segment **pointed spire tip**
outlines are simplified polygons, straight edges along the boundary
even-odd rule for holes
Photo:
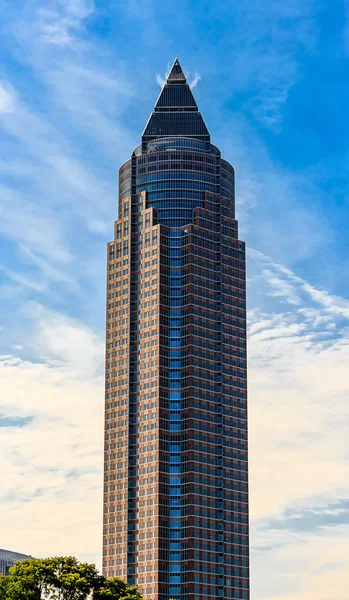
[[[178,59],[177,56],[174,61],[168,76],[167,79],[167,83],[186,83],[186,79]]]

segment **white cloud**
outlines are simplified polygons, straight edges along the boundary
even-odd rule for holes
[[[300,277],[295,274],[290,268],[276,262],[261,252],[253,249],[248,249],[248,253],[253,257],[275,270],[273,274],[272,270],[264,269],[263,274],[268,283],[273,289],[269,294],[273,296],[285,296],[290,304],[300,304],[300,300],[298,294],[301,292],[307,296],[312,301],[323,309],[325,313],[330,314],[347,319],[349,319],[349,300],[329,293],[327,290],[319,290]],[[281,277],[276,274],[280,273]],[[320,317],[325,315],[317,315]]]
[[[156,80],[158,84],[161,88],[165,85],[166,81],[166,79],[162,78],[158,73],[156,76]]]
[[[16,102],[16,96],[12,88],[8,82],[0,82],[0,114],[5,114],[13,112]]]
[[[232,38],[232,44],[236,44],[232,66],[234,70],[234,81],[237,87],[248,93],[249,99],[246,103],[246,109],[258,121],[278,134],[282,130],[283,114],[283,107],[288,99],[289,93],[300,77],[300,65],[294,50],[296,39],[298,48],[313,49],[317,37],[316,16],[319,4],[314,0],[305,3],[300,0],[295,0],[289,4],[290,8],[281,7],[271,3],[259,3],[243,4],[234,9],[237,35]]]
[[[50,259],[53,262],[68,262],[71,258],[69,253],[66,249],[61,224],[54,218],[52,209],[33,203],[31,199],[24,197],[21,193],[10,188],[4,185],[0,185],[0,230],[3,236],[24,247],[35,253],[39,253]]]
[[[32,346],[38,355],[43,357],[46,363],[58,361],[58,364],[64,365],[66,369],[81,376],[86,375],[88,379],[101,376],[104,369],[104,342],[87,327],[58,313],[49,310],[37,303],[32,302],[26,307],[26,312],[33,322],[36,329],[35,340]]]
[[[342,589],[348,587],[348,532],[346,524],[304,532],[292,526],[292,517],[299,521],[304,510],[329,516],[344,514],[339,503],[349,497],[349,474],[347,433],[349,425],[348,392],[349,386],[349,332],[345,326],[348,315],[346,311],[346,299],[322,293],[284,266],[273,262],[257,252],[250,252],[256,272],[260,269],[261,276],[251,281],[251,287],[262,287],[264,295],[270,292],[279,302],[272,313],[256,309],[250,312],[249,339],[249,420],[251,537],[252,545],[252,582],[255,597],[262,600],[325,600],[331,598],[345,599]],[[274,529],[276,518],[281,529]],[[337,553],[336,545],[342,548]],[[274,574],[266,578],[266,573]]]
[[[298,305],[302,302],[301,301],[292,285],[283,279],[279,277],[267,270],[263,270],[263,276],[268,279],[268,282],[272,289],[269,293],[270,296],[279,297],[285,297],[285,298],[289,304]]]
[[[261,540],[262,546],[255,554],[254,560],[256,565],[256,584],[253,589],[256,597],[263,600],[347,600],[349,580],[349,529],[348,524],[330,527],[322,527],[316,532],[303,532],[293,533],[287,529],[269,531],[269,547],[262,547],[265,541]],[[273,577],[267,578],[265,573],[273,573]],[[257,530],[254,535],[259,535]]]
[[[44,353],[47,358],[32,362],[9,356],[0,358],[0,412],[4,415],[33,416],[34,420],[27,426],[2,428],[0,439],[1,470],[3,478],[1,497],[2,545],[38,556],[62,554],[73,554],[99,562],[102,505],[103,389],[101,374],[103,367],[103,344],[87,328],[58,314],[49,313],[36,306],[37,334],[32,340],[34,348]]]
[[[22,4],[14,15],[6,3],[1,6],[8,27],[6,31],[8,46],[12,48],[14,38],[20,50],[21,67],[29,69],[32,74],[32,85],[24,94],[20,78],[12,71],[13,83],[4,81],[0,88],[0,124],[3,148],[0,166],[2,181],[0,189],[0,229],[8,244],[12,244],[11,256],[17,263],[15,268],[7,263],[9,254],[5,255],[3,266],[12,282],[26,288],[28,295],[36,291],[42,294],[51,294],[60,282],[69,287],[71,292],[79,293],[79,276],[91,259],[83,249],[87,242],[92,255],[96,255],[94,242],[112,231],[112,221],[117,215],[117,176],[115,170],[125,146],[132,150],[136,142],[121,122],[118,113],[125,109],[125,102],[133,95],[124,66],[116,58],[112,60],[101,45],[85,43],[83,26],[94,11],[94,2],[76,0],[67,2],[49,2],[44,5],[35,1]],[[67,44],[58,45],[60,35],[63,43],[66,35]],[[89,272],[91,282],[96,273]],[[71,254],[79,258],[71,262]]]
[[[47,43],[59,46],[71,46],[76,40],[75,35],[83,25],[83,21],[89,17],[94,11],[94,4],[93,0],[73,0],[63,1],[59,0],[58,2],[48,2],[45,8],[39,7],[37,14],[37,20],[34,26],[41,39]]]
[[[196,74],[194,77],[194,78],[190,84],[189,84],[191,89],[194,89],[197,85],[201,78],[200,74]]]

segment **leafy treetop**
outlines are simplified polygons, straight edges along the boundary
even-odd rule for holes
[[[44,559],[29,559],[16,563],[10,570],[9,576],[0,576],[0,600],[143,600],[136,586],[130,586],[120,579],[116,578],[107,579],[99,574],[94,564],[80,563],[75,557],[69,556],[67,557],[56,557]]]

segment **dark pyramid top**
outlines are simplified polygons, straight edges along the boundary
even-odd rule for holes
[[[145,151],[147,142],[157,138],[177,136],[190,137],[209,142],[210,136],[192,93],[178,60],[177,58],[174,62],[166,81],[157,101],[153,112],[146,126],[142,136],[143,151]]]
[[[182,83],[186,84],[186,79],[179,62],[177,57],[176,58],[171,69],[169,74],[167,78],[167,83],[170,84]]]
[[[154,112],[168,110],[181,110],[198,111],[198,107],[188,84],[179,85],[178,83],[174,85],[166,83],[161,92],[155,106]]]

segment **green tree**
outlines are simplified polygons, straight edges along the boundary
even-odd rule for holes
[[[4,576],[5,575],[0,575],[0,600],[6,598],[9,580],[8,577]]]
[[[43,594],[47,593],[48,569],[47,561],[39,559],[28,559],[24,561],[16,563],[10,570],[10,574],[8,577],[7,589],[5,599],[8,600],[41,600]]]
[[[48,589],[53,600],[84,600],[101,585],[101,578],[94,564],[77,562],[77,558],[71,557],[55,557],[50,559],[46,559],[48,566]]]
[[[105,578],[102,586],[95,592],[94,596],[94,600],[135,600],[142,600],[142,597],[136,586],[129,586],[122,580],[115,577],[108,579]]]
[[[29,559],[15,564],[10,570],[9,576],[0,579],[0,600],[125,600],[143,600],[137,589],[138,588],[129,586],[123,581],[117,578],[107,579],[99,574],[94,564],[80,563],[75,557],[69,557],[56,557],[44,559]]]

